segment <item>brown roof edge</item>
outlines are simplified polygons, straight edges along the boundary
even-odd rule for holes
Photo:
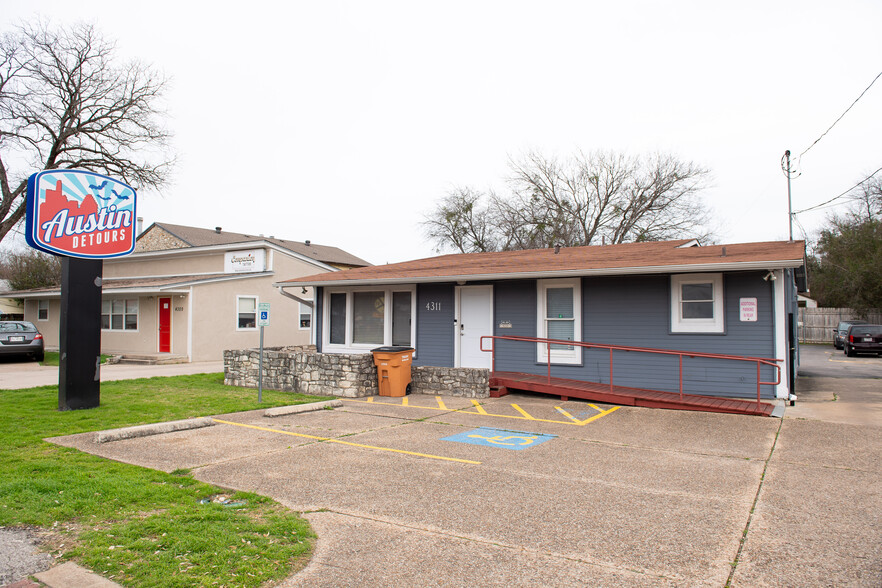
[[[331,283],[344,283],[430,281],[445,281],[459,278],[486,279],[497,277],[524,278],[539,276],[591,274],[652,273],[700,271],[712,271],[763,268],[765,264],[776,267],[797,267],[804,264],[805,241],[779,241],[717,245],[698,247],[680,247],[692,240],[669,241],[587,246],[563,248],[556,254],[552,248],[499,252],[451,254],[379,266],[356,268],[328,274],[318,274],[276,282],[277,286]]]

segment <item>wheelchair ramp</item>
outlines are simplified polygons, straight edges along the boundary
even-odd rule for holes
[[[534,375],[516,372],[491,372],[490,377],[491,397],[502,397],[511,390],[519,390],[560,396],[563,401],[572,398],[628,406],[750,415],[771,416],[775,406],[770,403],[753,400],[735,399],[676,393],[595,383],[568,379]]]

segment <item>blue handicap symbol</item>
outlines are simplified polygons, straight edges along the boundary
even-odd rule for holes
[[[267,318],[268,312],[264,311],[262,312],[261,313],[261,320],[266,320]]]
[[[513,450],[523,450],[538,445],[556,437],[556,435],[552,435],[528,432],[504,430],[486,427],[482,427],[474,430],[442,438],[441,440],[495,447]]]

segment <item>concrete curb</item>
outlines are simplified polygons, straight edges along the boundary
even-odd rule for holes
[[[184,430],[196,429],[214,425],[214,421],[209,417],[203,417],[201,418],[189,419],[159,423],[103,431],[96,433],[96,442],[100,444],[108,442],[141,437]]]
[[[337,399],[333,400],[306,404],[286,406],[271,408],[264,411],[264,417],[274,417],[320,410],[328,408],[334,408],[343,406],[342,400]]]

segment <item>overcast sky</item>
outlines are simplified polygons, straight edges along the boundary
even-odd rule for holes
[[[580,150],[609,149],[638,154],[664,150],[712,169],[714,185],[703,194],[717,220],[723,244],[788,238],[786,181],[779,163],[786,148],[796,156],[815,142],[882,70],[882,1],[604,2],[364,2],[205,2],[93,2],[0,0],[2,30],[41,15],[58,24],[89,21],[118,42],[119,55],[148,62],[171,78],[167,99],[179,162],[171,185],[161,192],[139,192],[139,213],[149,223],[164,222],[257,234],[337,246],[377,264],[433,255],[418,222],[454,185],[504,190],[508,159],[532,150],[564,156]],[[813,206],[840,193],[882,166],[882,79],[800,161],[801,176],[792,182],[794,211]],[[798,216],[811,237],[834,207]]]

